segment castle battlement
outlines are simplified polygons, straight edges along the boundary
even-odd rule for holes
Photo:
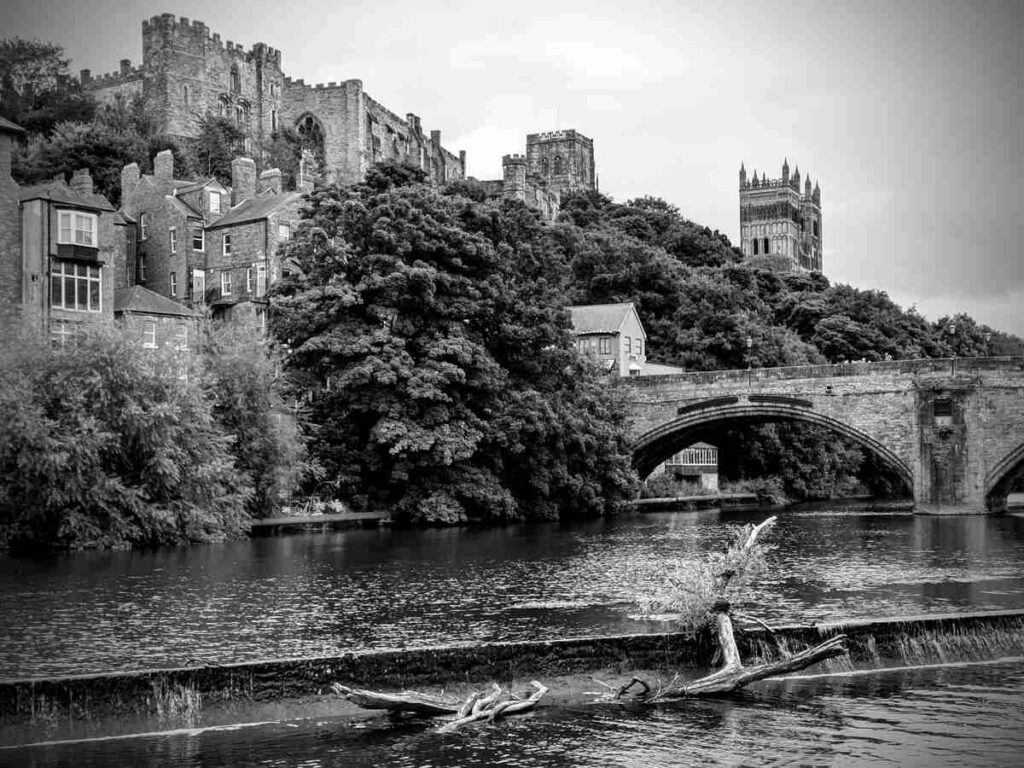
[[[81,69],[80,74],[80,82],[83,87],[102,87],[111,86],[143,78],[143,66],[131,66],[129,60],[123,60],[121,70],[93,76],[90,69]]]
[[[567,129],[563,130],[532,134],[528,134],[527,141],[544,141],[548,140],[555,141],[562,141],[568,139],[577,139],[584,142],[592,143],[592,140],[573,129]]]
[[[168,37],[186,38],[199,49],[206,47],[224,51],[243,58],[248,61],[254,58],[262,58],[280,67],[281,57],[280,51],[263,43],[256,43],[248,50],[241,44],[237,44],[230,40],[223,43],[220,34],[212,32],[206,24],[199,20],[191,20],[187,17],[176,17],[169,13],[152,17],[142,22],[143,40],[150,36],[162,35]]]
[[[783,162],[781,178],[769,179],[753,170],[750,181],[743,163],[739,169],[740,247],[745,256],[779,256],[788,258],[791,264],[800,269],[822,271],[822,259],[821,192],[818,183],[812,189],[810,176],[804,176],[802,191],[799,167],[791,176],[788,159]]]
[[[526,156],[522,154],[507,154],[502,157],[502,161],[503,165],[514,164],[526,164],[527,160]]]
[[[294,79],[285,75],[283,83],[286,88],[300,88],[312,91],[343,90],[353,87],[362,88],[362,81],[358,79],[351,79],[343,81],[331,81],[327,83],[306,84],[303,78]]]

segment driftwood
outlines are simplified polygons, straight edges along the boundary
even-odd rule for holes
[[[496,718],[526,712],[533,708],[549,689],[537,681],[531,681],[536,691],[525,700],[517,697],[493,683],[491,693],[475,692],[462,702],[412,691],[405,691],[399,694],[388,694],[361,689],[355,689],[336,683],[331,684],[332,691],[362,708],[387,710],[391,714],[405,713],[430,717],[455,716],[438,728],[438,732],[449,732],[469,723],[486,719],[493,722]]]

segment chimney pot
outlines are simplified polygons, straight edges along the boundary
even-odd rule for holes
[[[276,168],[272,168],[261,172],[259,179],[259,184],[260,192],[270,192],[276,195],[281,194],[282,190],[282,173],[280,169]]]
[[[154,176],[161,181],[172,182],[174,173],[174,158],[171,150],[163,150],[156,155],[154,159]]]
[[[94,192],[93,182],[88,168],[85,168],[74,171],[70,183],[72,189],[82,195],[90,195]]]

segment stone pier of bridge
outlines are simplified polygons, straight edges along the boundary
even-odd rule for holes
[[[919,512],[941,514],[974,514],[1004,509],[1007,494],[1024,474],[1024,358],[915,359],[888,362],[691,373],[622,379],[620,385],[629,415],[634,465],[642,478],[668,457],[694,442],[709,439],[721,426],[786,421],[816,424],[837,433],[870,451],[904,480]]]

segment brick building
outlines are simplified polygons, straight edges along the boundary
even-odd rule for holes
[[[248,49],[222,39],[202,22],[165,14],[142,21],[142,64],[134,67],[130,60],[122,60],[117,72],[95,77],[89,70],[81,70],[82,87],[101,102],[138,95],[144,99],[147,112],[159,117],[163,130],[176,137],[196,136],[200,116],[211,114],[233,119],[245,134],[245,151],[262,167],[262,146],[282,127],[294,128],[315,148],[327,181],[346,184],[361,181],[368,167],[387,158],[409,163],[427,171],[437,183],[465,176],[465,152],[454,154],[442,146],[440,130],[424,131],[419,117],[409,112],[403,119],[369,96],[358,78],[311,86],[283,75],[281,52],[261,42]]]
[[[791,178],[788,160],[784,160],[781,179],[767,179],[763,172],[759,180],[756,171],[750,181],[742,163],[739,174],[741,250],[746,257],[775,254],[788,258],[794,267],[810,271],[822,271],[821,191],[817,183],[812,189],[809,175],[805,180],[803,194],[800,189],[801,175],[798,167]]]
[[[0,320],[7,334],[21,327],[49,335],[55,345],[62,346],[74,336],[76,326],[87,321],[108,321],[113,318],[115,269],[119,256],[120,234],[116,228],[114,208],[104,197],[94,192],[92,179],[87,169],[76,170],[69,185],[62,178],[21,188],[10,175],[12,140],[24,131],[19,127],[0,117],[0,303]]]

